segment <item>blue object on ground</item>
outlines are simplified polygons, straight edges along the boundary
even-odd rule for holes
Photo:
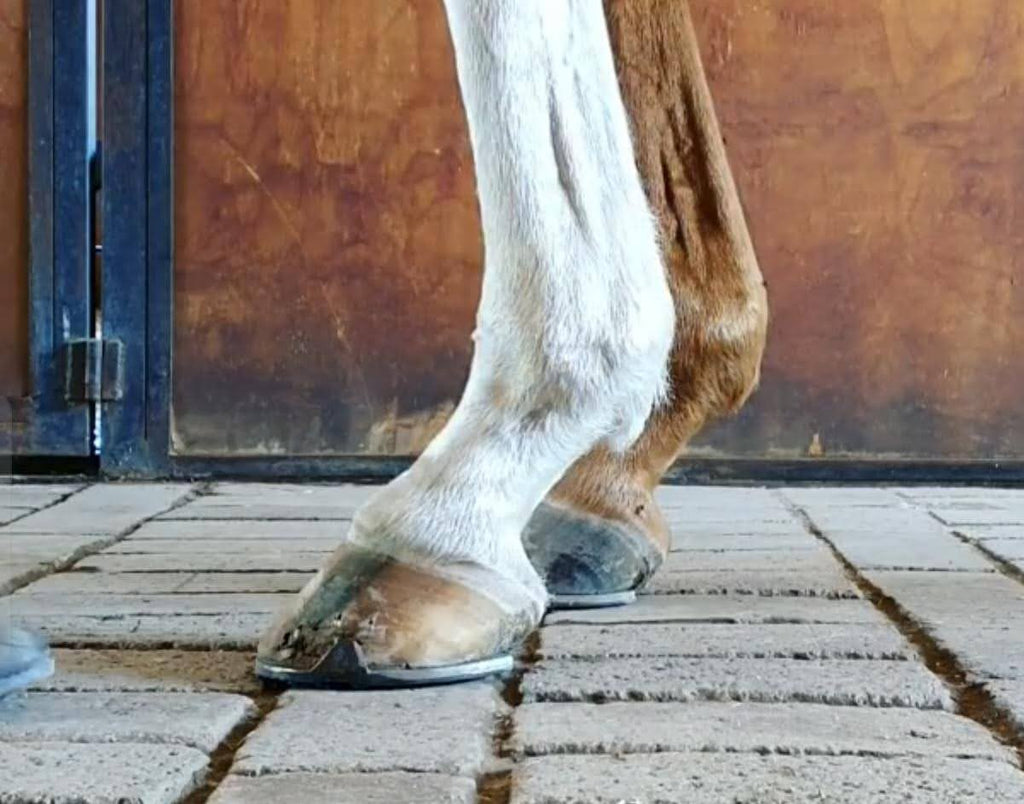
[[[54,662],[46,643],[42,638],[21,629],[5,627],[0,627],[0,698],[11,692],[25,687],[52,674],[54,670]]]

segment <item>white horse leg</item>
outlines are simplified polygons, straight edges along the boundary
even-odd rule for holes
[[[363,668],[454,666],[508,652],[542,617],[546,591],[523,551],[521,533],[533,510],[572,463],[599,441],[623,450],[637,437],[663,388],[674,323],[673,307],[633,154],[600,0],[445,0],[475,157],[486,250],[485,270],[471,370],[465,392],[451,420],[410,469],[378,493],[355,517],[350,537],[264,641],[259,655],[266,666],[306,669],[334,646],[357,644]]]

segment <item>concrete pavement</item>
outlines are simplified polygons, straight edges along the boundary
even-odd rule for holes
[[[1024,791],[1024,491],[965,488],[663,488],[658,492],[674,534],[674,549],[662,573],[635,605],[618,610],[552,613],[525,649],[513,679],[426,690],[365,693],[264,691],[250,674],[253,647],[273,610],[302,584],[345,532],[348,520],[371,488],[276,484],[18,484],[0,487],[0,616],[43,630],[55,646],[58,673],[26,694],[0,703],[0,802],[518,802],[1021,802]]]

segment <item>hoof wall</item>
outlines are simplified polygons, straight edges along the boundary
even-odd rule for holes
[[[593,608],[622,605],[634,602],[636,589],[640,589],[662,562],[663,554],[657,545],[639,528],[576,511],[563,506],[545,502],[536,510],[524,534],[524,547],[531,562],[544,581],[551,600],[550,608]]]

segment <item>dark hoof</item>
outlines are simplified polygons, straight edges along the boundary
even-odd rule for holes
[[[263,639],[257,652],[256,673],[266,680],[298,686],[363,688],[370,687],[402,687],[456,682],[508,672],[512,664],[511,654],[540,618],[532,599],[511,581],[479,565],[420,566],[349,544],[339,549]]]
[[[583,513],[549,502],[543,502],[535,512],[524,533],[524,546],[528,556],[547,586],[554,607],[570,607],[577,608],[619,605],[629,602],[627,594],[641,588],[664,560],[662,552],[643,531],[630,525]]]

